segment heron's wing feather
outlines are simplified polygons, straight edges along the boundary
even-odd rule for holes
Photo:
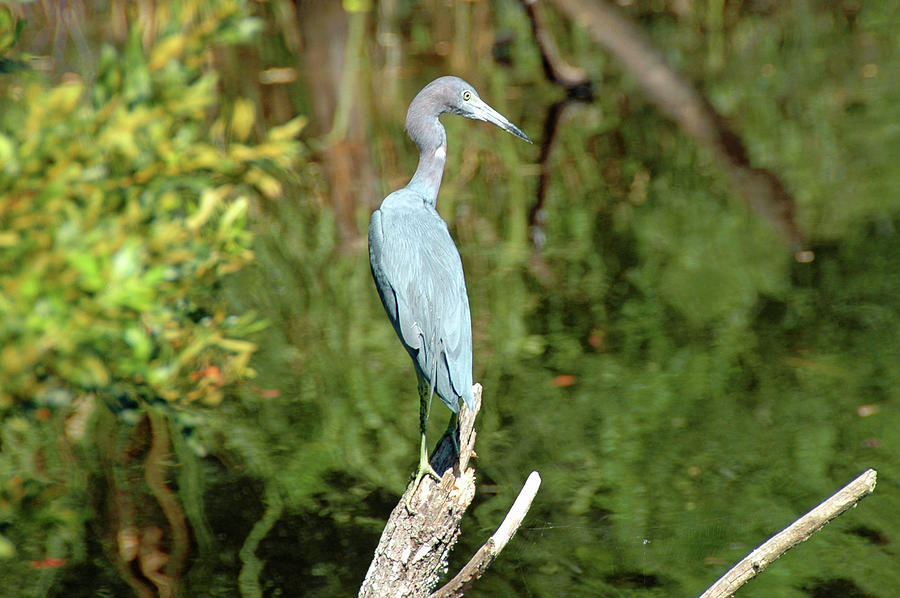
[[[392,235],[384,236],[382,214],[380,210],[373,213],[370,221],[369,234],[369,245],[370,263],[376,288],[391,322],[404,345],[411,354],[422,349],[424,345],[424,334],[415,324],[414,320],[408,316],[405,298],[397,294],[397,287],[403,279],[398,275],[396,265],[397,260],[390,257],[396,249],[395,244],[390,242]]]
[[[471,356],[472,352],[471,321],[464,277],[459,253],[444,223],[433,209],[427,208],[420,202],[389,207],[384,206],[373,217],[370,227],[370,258],[379,292],[397,333],[427,380],[432,383],[438,395],[455,411],[456,397],[462,396],[469,404],[471,400],[472,371]]]

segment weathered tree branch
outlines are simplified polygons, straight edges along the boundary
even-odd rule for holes
[[[456,598],[463,595],[470,588],[472,583],[483,575],[518,529],[528,511],[541,483],[540,475],[536,471],[532,471],[513,505],[499,528],[450,582],[434,593],[430,598]]]
[[[409,502],[416,513],[411,515],[405,507],[407,496],[412,490],[412,482],[393,510],[381,537],[373,559],[359,593],[360,598],[388,596],[399,598],[424,597],[429,595],[448,567],[449,553],[459,537],[461,520],[475,495],[475,471],[469,465],[470,457],[475,456],[474,445],[476,436],[474,422],[482,403],[482,387],[475,383],[473,390],[475,409],[470,410],[462,404],[460,414],[459,455],[458,459],[450,436],[444,435],[431,457],[431,466],[443,476],[439,483],[426,476]],[[485,557],[479,557],[484,547],[452,582],[439,591],[441,596],[460,596],[487,568],[517,529],[529,507],[540,482],[539,476],[534,471],[503,524],[485,546],[492,546]],[[458,587],[453,585],[459,579]]]
[[[862,499],[873,492],[876,484],[876,470],[869,469],[833,495],[760,546],[739,562],[699,597],[702,598],[723,598],[731,595],[741,586],[767,567],[771,563],[793,547],[807,539],[830,521],[858,503]]]

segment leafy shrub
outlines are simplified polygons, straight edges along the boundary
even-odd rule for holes
[[[262,324],[253,314],[228,314],[218,293],[223,279],[254,259],[246,219],[255,199],[280,196],[279,174],[295,165],[302,149],[295,137],[304,124],[300,118],[269,130],[261,140],[253,140],[259,124],[253,103],[238,99],[230,106],[220,106],[213,62],[217,43],[244,41],[259,28],[240,3],[222,1],[170,23],[147,49],[136,26],[121,50],[107,44],[100,53],[93,85],[70,73],[57,83],[29,70],[0,76],[0,387],[0,537],[0,559],[20,555],[39,560],[78,552],[83,505],[63,504],[77,499],[78,475],[67,469],[72,457],[56,447],[85,441],[84,422],[94,402],[106,402],[122,420],[136,421],[149,404],[176,409],[220,403],[228,388],[254,375],[247,362],[256,347],[245,338]],[[15,37],[22,28],[5,14],[5,21]]]

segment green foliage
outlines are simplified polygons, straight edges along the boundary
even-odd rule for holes
[[[16,18],[12,11],[9,7],[0,7],[0,74],[9,73],[22,68],[21,61],[8,57],[12,52],[14,47],[18,41],[25,27],[25,21],[21,19]]]
[[[85,441],[84,421],[72,427],[80,406],[97,396],[130,421],[148,404],[161,403],[177,409],[218,405],[230,388],[255,375],[248,363],[257,346],[246,339],[263,324],[253,313],[231,313],[221,298],[222,281],[254,259],[247,215],[255,201],[280,196],[281,184],[273,175],[296,165],[301,149],[295,137],[305,122],[300,117],[253,140],[258,120],[253,103],[238,98],[227,106],[217,94],[215,71],[209,69],[210,47],[246,39],[256,26],[239,3],[223,2],[165,26],[152,46],[144,49],[140,28],[135,27],[122,49],[106,44],[100,51],[95,83],[88,85],[71,73],[56,84],[33,72],[0,79],[0,420],[0,476],[7,481],[0,494],[0,558],[16,555],[34,559],[77,554],[83,511],[73,509],[84,489],[65,480],[65,454],[56,454],[54,436],[64,445]]]
[[[106,392],[125,384],[121,391],[184,403],[201,398],[213,404],[222,396],[195,375],[204,363],[218,364],[223,376],[216,387],[244,378],[252,345],[229,337],[247,335],[249,322],[211,307],[217,280],[238,269],[252,257],[245,222],[250,199],[261,194],[277,194],[278,184],[260,168],[262,162],[287,167],[298,150],[284,130],[271,132],[267,143],[251,147],[219,136],[227,129],[247,132],[246,115],[236,108],[230,124],[222,116],[209,128],[206,114],[215,107],[214,78],[173,59],[159,60],[159,47],[172,48],[181,34],[162,39],[146,60],[135,35],[122,55],[109,46],[102,51],[98,84],[86,100],[84,86],[76,79],[48,89],[34,79],[8,91],[3,110],[2,142],[16,151],[4,164],[0,190],[4,194],[2,263],[4,372],[2,404],[8,407],[23,399],[45,404],[52,393],[77,395],[85,389]]]

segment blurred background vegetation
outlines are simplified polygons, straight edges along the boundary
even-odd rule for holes
[[[535,201],[542,123],[563,92],[545,80],[526,14],[518,1],[408,1],[77,0],[68,2],[16,2],[0,5],[0,588],[5,596],[345,596],[356,592],[387,516],[414,469],[417,443],[415,376],[380,306],[369,272],[364,236],[369,215],[387,193],[407,183],[418,158],[402,127],[409,99],[434,76],[457,73],[538,142],[531,148],[487,126],[448,117],[449,157],[439,204],[463,255],[473,313],[476,379],[486,387],[477,448],[479,489],[450,568],[461,566],[499,523],[529,471],[539,469],[545,482],[518,536],[470,594],[481,596],[695,596],[745,553],[867,467],[880,471],[876,493],[741,589],[740,596],[893,596],[900,585],[900,404],[900,48],[898,3],[846,1],[639,1],[617,3],[741,135],[753,165],[778,173],[796,203],[796,219],[816,259],[800,264],[773,229],[737,198],[716,161],[655,109],[626,70],[548,2],[548,26],[568,61],[588,70],[596,96],[565,111],[550,155],[543,246],[537,251],[528,238],[528,213]]]

